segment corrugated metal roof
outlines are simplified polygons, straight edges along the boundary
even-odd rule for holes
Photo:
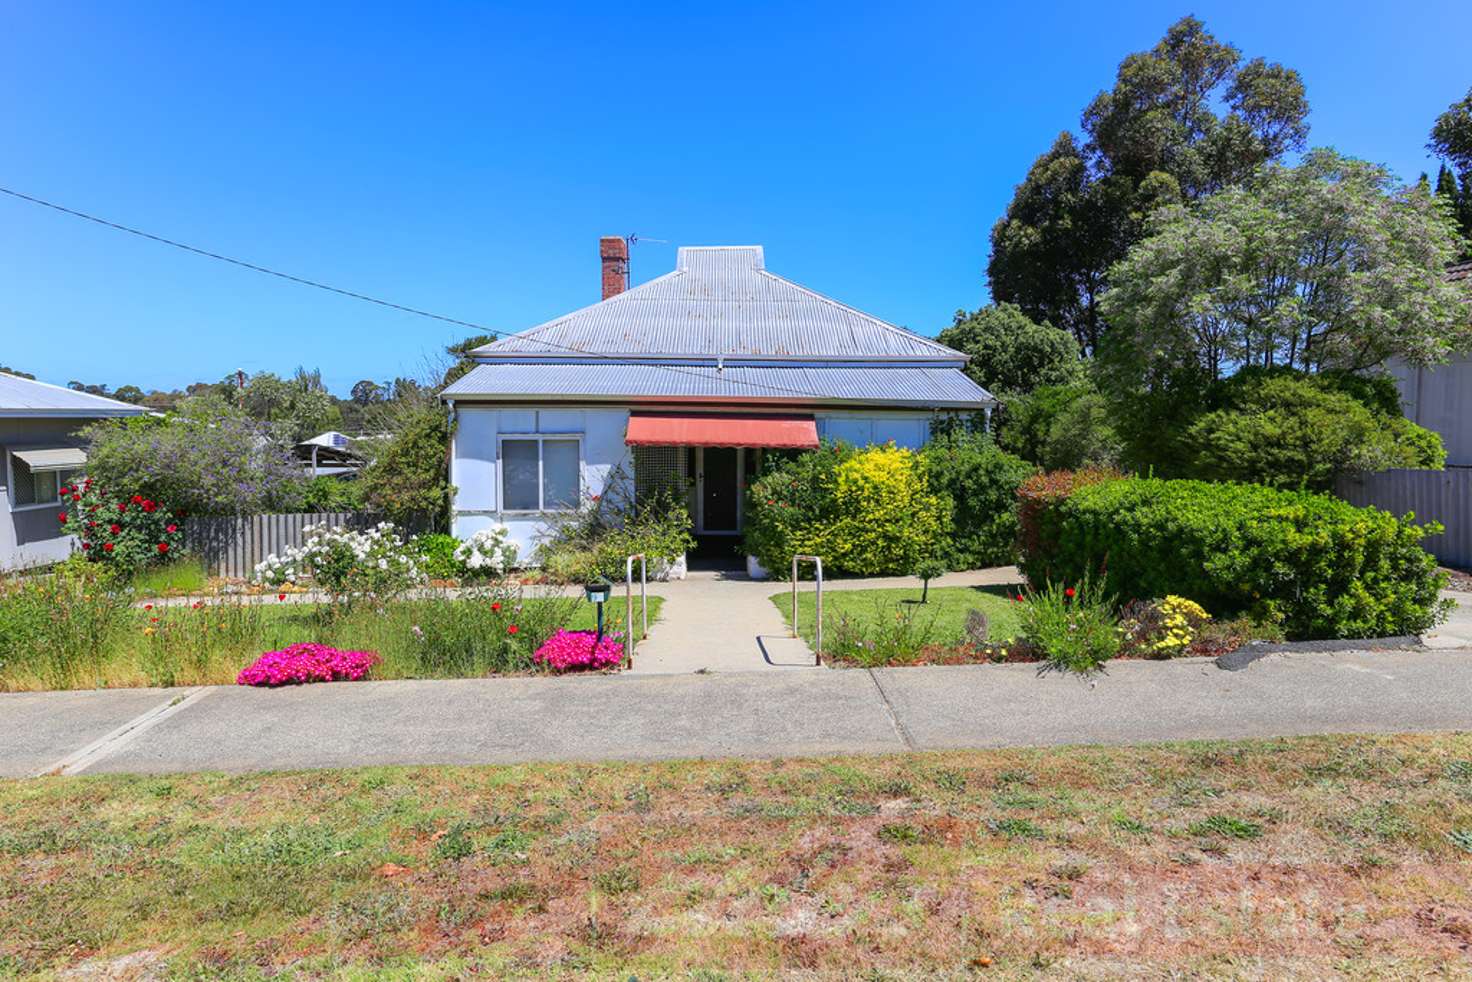
[[[0,415],[17,416],[39,416],[92,417],[144,414],[149,411],[145,408],[54,385],[0,372]]]
[[[599,303],[476,349],[477,356],[556,355],[739,356],[858,358],[890,357],[965,360],[961,353],[828,298],[765,270],[761,246],[681,247],[676,270]]]
[[[1472,278],[1472,260],[1465,261],[1453,264],[1447,268],[1447,278],[1453,281],[1457,281],[1465,279]]]
[[[646,365],[619,363],[571,364],[500,364],[479,365],[442,392],[443,398],[493,398],[499,401],[550,398],[561,400],[606,399],[634,401],[685,400],[758,401],[798,404],[850,402],[868,404],[980,409],[995,402],[991,395],[955,367],[728,367],[719,372],[710,367]]]

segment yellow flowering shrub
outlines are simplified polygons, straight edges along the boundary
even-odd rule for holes
[[[922,461],[917,453],[890,445],[857,449],[835,443],[787,461],[766,472],[747,492],[746,549],[777,575],[783,575],[794,554],[821,555],[828,570],[864,575],[912,574],[922,560],[934,555],[949,515],[944,499],[930,491]]]

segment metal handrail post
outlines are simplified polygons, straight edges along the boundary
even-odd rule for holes
[[[631,669],[634,644],[632,625],[632,565],[635,558],[641,562],[641,640],[647,639],[647,560],[645,554],[634,554],[626,557],[626,609],[625,632],[625,666]]]
[[[821,665],[822,649],[823,616],[822,599],[823,570],[821,557],[814,555],[794,555],[792,563],[792,598],[791,637],[799,637],[798,630],[798,561],[812,562],[815,567],[815,599],[816,617],[815,640],[815,665]]]

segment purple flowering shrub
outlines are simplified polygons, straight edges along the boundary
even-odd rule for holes
[[[578,631],[562,629],[554,634],[536,650],[533,656],[535,662],[558,671],[582,669],[601,669],[615,667],[623,660],[622,633],[607,633],[595,644],[596,632],[583,630]]]
[[[298,643],[281,650],[265,653],[239,673],[236,684],[269,687],[317,682],[354,681],[363,679],[379,658],[375,653],[362,651],[344,651],[316,643]]]

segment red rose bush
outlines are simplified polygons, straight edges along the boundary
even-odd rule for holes
[[[343,651],[316,643],[299,643],[278,651],[265,653],[239,673],[236,683],[240,685],[272,687],[319,682],[356,681],[366,677],[371,667],[380,660],[376,653],[359,651]]]
[[[108,562],[131,568],[165,560],[181,548],[183,537],[181,515],[158,502],[140,495],[123,496],[111,493],[94,483],[90,477],[59,488],[62,508],[57,517],[63,532],[78,537],[83,552],[89,559]]]

